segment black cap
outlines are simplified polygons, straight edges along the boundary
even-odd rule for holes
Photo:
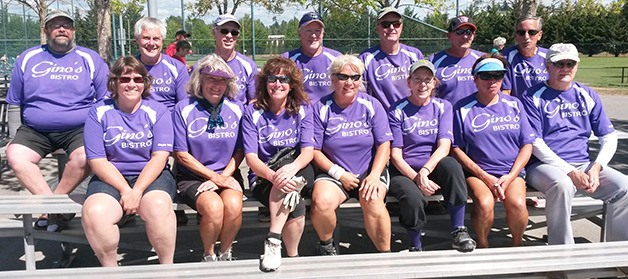
[[[471,18],[467,16],[462,15],[457,17],[450,19],[450,23],[447,30],[450,32],[454,31],[460,28],[460,27],[467,26],[471,27],[474,31],[478,29]]]
[[[188,33],[184,30],[180,30],[175,33],[175,37],[181,35],[182,35],[188,38],[191,37],[191,34]]]
[[[319,22],[324,28],[324,24],[321,18],[317,13],[313,12],[309,12],[305,14],[304,14],[300,20],[299,23],[299,29],[308,24],[312,22]]]

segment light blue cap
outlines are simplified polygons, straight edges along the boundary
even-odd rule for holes
[[[490,72],[507,71],[504,66],[503,62],[498,59],[494,58],[487,58],[477,63],[477,64],[472,71],[472,74],[475,75],[480,72]]]

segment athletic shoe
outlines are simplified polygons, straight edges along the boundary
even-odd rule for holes
[[[68,213],[64,214],[49,214],[48,217],[48,226],[46,230],[49,232],[60,232],[63,230],[67,229],[69,226],[69,222],[74,218],[76,214],[74,213]]]
[[[453,238],[452,243],[452,247],[456,249],[460,252],[469,252],[473,251],[476,247],[476,243],[470,236],[467,228],[463,226],[456,229],[451,233]]]
[[[264,272],[269,272],[277,270],[281,264],[281,240],[269,238],[267,238],[264,243],[264,254],[260,258],[260,270]]]
[[[320,255],[338,255],[337,250],[333,242],[330,243],[325,245],[318,243],[317,244],[315,248],[317,254]]]
[[[223,253],[219,253],[217,257],[218,261],[232,261],[236,259],[232,256],[232,248],[229,248],[228,250]]]
[[[409,252],[418,252],[423,251],[422,247],[416,247],[412,246],[409,248]]]
[[[202,261],[200,262],[214,262],[218,261],[218,259],[216,255],[214,254],[210,255],[204,255]]]

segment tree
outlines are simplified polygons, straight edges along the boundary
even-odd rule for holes
[[[224,14],[226,13],[235,14],[237,10],[240,6],[247,5],[252,2],[255,4],[260,5],[269,11],[281,13],[286,5],[291,3],[296,4],[305,4],[310,2],[306,0],[288,0],[284,1],[268,0],[199,0],[194,4],[187,5],[187,9],[191,11],[194,17],[197,17],[205,15],[214,8],[218,10],[219,14]]]
[[[44,31],[45,25],[45,19],[47,12],[47,0],[17,0],[17,2],[26,6],[34,11],[39,16],[40,28],[40,38],[41,44],[45,44],[46,42],[46,36]],[[53,2],[55,1],[51,1],[51,3]]]
[[[111,17],[110,10],[111,4],[109,0],[94,0],[94,9],[96,12],[97,32],[98,48],[98,52],[103,59],[108,62],[112,62],[112,42]]]
[[[515,0],[515,6],[514,4],[515,10],[515,15],[519,15],[519,17],[534,16],[536,16],[537,12],[537,8],[539,4],[539,0]]]

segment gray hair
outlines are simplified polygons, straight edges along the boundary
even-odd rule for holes
[[[149,30],[158,29],[162,35],[162,39],[165,39],[167,31],[166,26],[162,21],[156,18],[152,17],[144,17],[137,21],[134,26],[134,38],[138,38],[143,30]]]
[[[517,25],[518,25],[522,22],[528,20],[532,20],[537,21],[537,26],[538,30],[542,30],[542,25],[543,21],[541,17],[537,17],[532,15],[527,15],[516,20],[515,22],[515,26],[514,27],[516,31]]]
[[[227,87],[223,95],[230,99],[234,99],[238,95],[239,91],[238,87],[236,83],[236,76],[233,71],[220,56],[213,53],[204,57],[198,61],[194,69],[186,86],[186,89],[189,95],[200,99],[204,99],[202,94],[201,77],[202,74],[200,72],[203,68],[208,67],[214,70],[225,72],[229,74],[235,78],[227,79]]]
[[[493,46],[496,47],[502,46],[505,45],[506,41],[506,39],[500,36],[500,37],[495,38],[493,41]]]

